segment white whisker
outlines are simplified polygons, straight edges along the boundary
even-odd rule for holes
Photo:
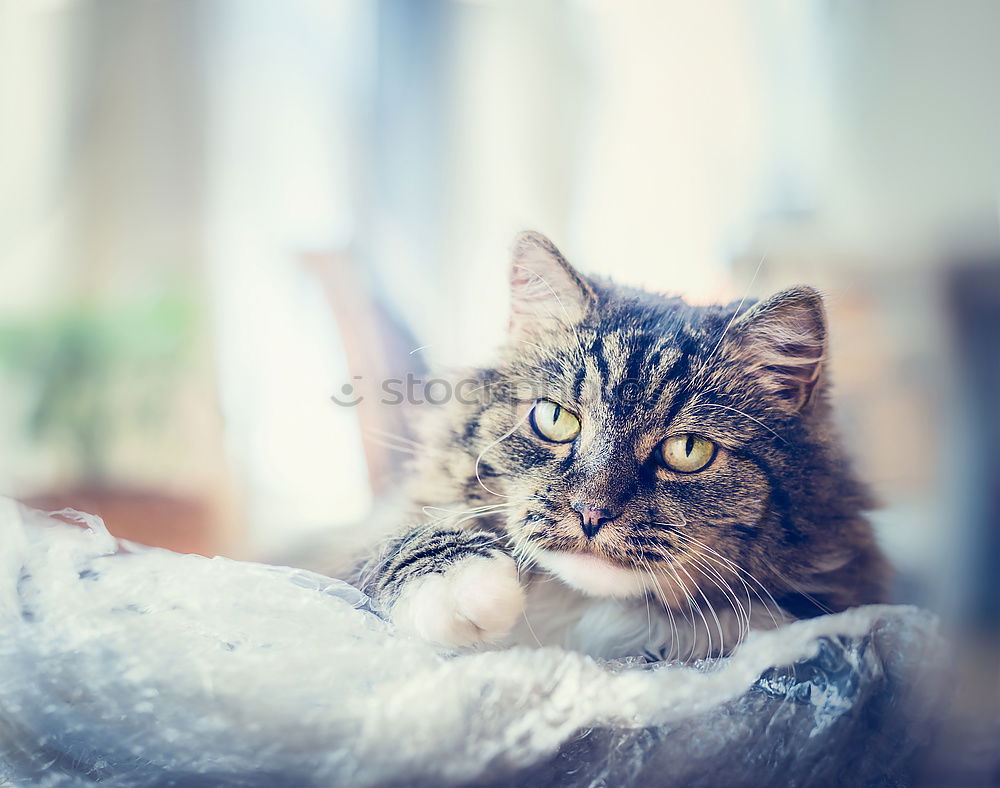
[[[706,407],[724,409],[734,412],[754,422],[772,434],[784,443],[789,443],[786,439],[765,423],[745,412],[736,408],[724,405],[711,403],[701,403],[698,407]]]
[[[530,414],[530,409],[511,429],[481,451],[477,457],[474,466],[476,479],[480,486],[487,492],[498,497],[511,497],[501,493],[496,492],[487,487],[480,476],[479,467],[485,453],[497,445],[511,436],[527,419]]]
[[[739,316],[742,308],[754,284],[767,256],[763,254],[755,270],[750,282],[733,315],[725,327],[716,345],[708,355],[705,360],[711,359],[722,344],[728,331]]]

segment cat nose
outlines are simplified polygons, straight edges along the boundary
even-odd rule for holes
[[[584,533],[587,538],[591,538],[596,535],[604,523],[614,518],[616,515],[606,508],[577,502],[572,504],[573,508],[578,511],[581,517],[581,526]]]

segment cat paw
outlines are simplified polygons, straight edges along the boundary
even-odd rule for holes
[[[492,557],[477,556],[460,560],[443,573],[428,574],[408,582],[389,613],[398,629],[443,645],[460,647],[494,642],[506,635],[523,613],[524,593],[518,580],[516,565],[509,556],[499,553]]]

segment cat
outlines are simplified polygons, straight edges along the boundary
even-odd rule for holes
[[[511,308],[508,338],[495,365],[472,372],[474,396],[456,397],[427,418],[411,473],[411,525],[384,543],[364,562],[354,578],[399,629],[452,648],[559,645],[598,657],[690,660],[727,654],[751,631],[885,599],[888,566],[863,512],[873,505],[868,490],[853,474],[835,432],[828,397],[826,316],[820,294],[805,286],[792,287],[760,302],[702,306],[579,274],[545,236],[528,231],[516,237],[511,268]]]

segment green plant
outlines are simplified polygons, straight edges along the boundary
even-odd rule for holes
[[[151,300],[124,304],[70,303],[31,318],[0,325],[0,365],[29,393],[30,405],[23,426],[30,441],[48,442],[67,455],[75,477],[90,485],[101,486],[107,482],[112,448],[126,429],[133,437],[136,430],[161,430],[175,383],[191,348],[197,313],[192,300],[175,291],[166,292]]]

